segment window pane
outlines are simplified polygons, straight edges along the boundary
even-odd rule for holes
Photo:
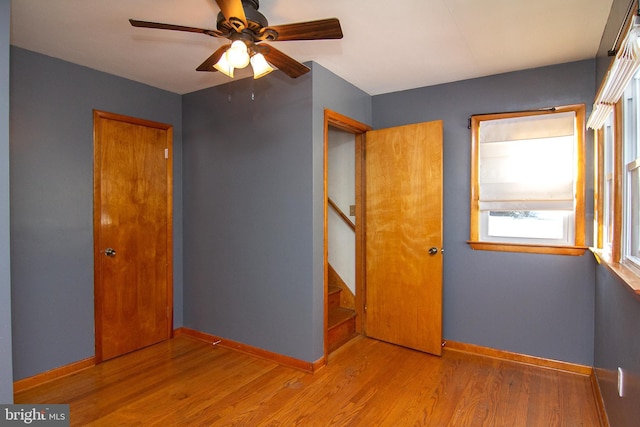
[[[624,193],[623,204],[624,225],[622,235],[622,260],[637,264],[640,259],[640,195],[639,170],[640,162],[638,158],[638,142],[640,138],[638,124],[640,95],[638,91],[639,87],[638,75],[631,81],[625,91],[625,102],[623,108],[623,125],[622,158],[627,170],[623,178],[623,189]]]
[[[604,127],[603,168],[604,166],[603,175],[604,180],[603,191],[603,248],[610,251],[613,240],[613,233],[614,229],[613,224],[614,217],[613,210],[613,183],[614,157],[613,153],[614,141],[614,129],[613,125],[614,119],[613,111],[606,119]]]
[[[629,206],[629,255],[635,257],[640,258],[640,184],[639,173],[640,169],[637,168],[629,172],[629,185],[630,183]]]
[[[523,238],[533,239],[560,240],[566,239],[566,226],[568,217],[573,213],[570,211],[493,211],[489,213],[487,234],[492,237]]]
[[[605,246],[609,245],[610,246],[613,241],[613,229],[614,231],[613,222],[614,218],[613,211],[613,203],[612,199],[613,191],[613,182],[612,175],[606,178],[605,187],[604,212],[604,219],[603,224],[605,229],[604,231],[605,243],[604,241]]]

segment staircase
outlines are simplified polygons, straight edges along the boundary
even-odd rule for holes
[[[330,353],[344,344],[357,335],[355,328],[356,313],[353,309],[347,308],[341,306],[341,297],[342,289],[330,282],[328,292],[328,352]]]

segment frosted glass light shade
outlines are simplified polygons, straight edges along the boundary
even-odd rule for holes
[[[244,68],[249,64],[250,60],[249,52],[245,43],[239,40],[235,40],[232,44],[230,48],[226,52],[228,62],[235,68]]]
[[[234,78],[234,67],[229,63],[227,55],[227,52],[225,52],[214,66],[214,68],[231,78]]]
[[[263,55],[258,53],[251,57],[250,61],[252,66],[254,75],[254,79],[257,79],[266,75],[273,71],[273,69],[267,62]]]

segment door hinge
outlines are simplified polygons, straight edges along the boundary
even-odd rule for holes
[[[169,153],[168,148],[165,148],[164,153],[165,159],[168,159],[169,157]]]

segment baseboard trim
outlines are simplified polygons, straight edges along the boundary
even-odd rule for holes
[[[611,427],[609,422],[604,401],[598,381],[596,369],[593,369],[590,377],[592,389],[596,403],[599,419],[600,417],[600,425],[603,427]]]
[[[506,351],[470,344],[446,340],[444,347],[445,350],[463,352],[504,360],[515,362],[567,372],[589,376],[593,374],[593,368],[589,366],[560,361]]]
[[[213,335],[188,328],[183,327],[174,330],[174,336],[184,335],[198,340],[210,343],[225,348],[246,354],[300,370],[311,373],[315,373],[326,364],[324,357],[314,362],[308,362],[255,347]]]
[[[13,387],[15,393],[21,392],[59,378],[65,377],[96,365],[95,357],[90,357],[85,359],[66,365],[29,377],[15,381]]]

